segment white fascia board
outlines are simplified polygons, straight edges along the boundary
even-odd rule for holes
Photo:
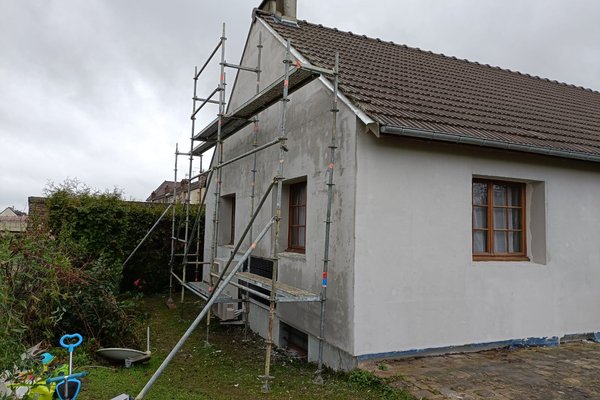
[[[357,116],[367,127],[370,130],[377,136],[379,136],[378,123],[371,118],[354,104],[340,91],[338,91],[338,98],[352,110]],[[286,40],[280,35],[267,23],[258,16],[257,19],[284,47],[287,46]],[[291,47],[291,55],[303,64],[312,65],[305,57],[292,46]],[[319,79],[332,93],[334,89],[332,83],[326,79],[321,75]]]

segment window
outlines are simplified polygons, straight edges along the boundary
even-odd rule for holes
[[[230,199],[231,214],[230,223],[230,232],[229,243],[227,243],[231,245],[235,244],[235,223],[236,203],[236,199],[233,195]]]
[[[235,244],[235,235],[236,213],[236,195],[235,194],[229,194],[221,197],[221,202],[219,210],[219,218],[220,222],[219,226],[218,241],[219,245],[231,245]]]
[[[472,251],[474,260],[528,260],[526,255],[525,220],[525,187],[523,183],[474,179],[472,185]]]
[[[288,251],[304,252],[306,244],[306,208],[307,188],[306,181],[289,185],[289,220],[288,243]]]
[[[279,327],[280,347],[285,348],[293,354],[295,354],[298,358],[306,360],[308,357],[308,334],[301,331],[281,321],[280,320]]]

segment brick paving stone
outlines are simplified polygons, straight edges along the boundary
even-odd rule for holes
[[[361,367],[383,377],[395,379],[393,386],[406,388],[418,398],[422,397],[432,400],[452,399],[469,400],[559,400],[600,399],[600,344],[585,341],[568,343],[555,347],[543,347],[496,350],[475,353],[397,360],[363,363]]]
[[[431,392],[426,390],[421,389],[417,391],[412,394],[419,399],[425,398],[429,400],[433,400],[435,395]]]
[[[493,391],[486,389],[478,389],[480,390],[475,390],[474,393],[478,396],[484,398],[490,398],[495,397],[495,393]]]

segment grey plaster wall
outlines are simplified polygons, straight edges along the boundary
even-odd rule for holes
[[[287,123],[288,137],[284,168],[285,183],[304,178],[307,183],[307,242],[305,254],[286,252],[280,254],[279,281],[318,293],[321,289],[327,194],[326,178],[331,128],[331,91],[318,79],[292,95],[288,107]],[[355,184],[355,166],[356,144],[355,137],[356,115],[341,103],[338,118],[338,144],[336,165],[331,238],[330,265],[325,337],[328,344],[325,362],[329,365],[346,367],[352,363],[350,356],[353,352],[353,283]],[[256,45],[261,31],[263,43],[262,88],[283,74],[284,45],[258,20],[252,26],[242,60],[243,65],[256,65]],[[221,195],[236,195],[235,229],[238,238],[249,218],[250,208],[252,155],[224,169]],[[319,332],[319,304],[278,304],[276,316],[286,323],[312,336],[311,344]],[[274,177],[279,161],[279,146],[257,153],[256,203]],[[260,125],[258,144],[263,144],[279,136],[281,120],[281,102],[259,115]],[[229,106],[231,110],[253,96],[256,89],[256,74],[241,71],[236,80]],[[251,149],[251,125],[225,141],[224,160],[230,159]],[[207,211],[205,259],[210,259],[211,221],[214,208],[214,195],[207,196]],[[255,235],[274,213],[275,200],[273,195],[267,202],[255,224]],[[272,257],[272,235],[258,245],[254,254],[263,257]],[[287,243],[287,208],[284,200],[281,243],[283,251]],[[227,256],[233,247],[224,245],[220,236],[219,256]],[[315,359],[315,345],[310,345],[309,358]],[[262,321],[261,312],[253,307],[255,317]],[[253,321],[251,326],[263,334],[263,330]],[[251,243],[246,239],[244,250]],[[214,192],[214,180],[209,191]]]
[[[600,290],[600,166],[593,164],[536,156],[387,137],[377,138],[371,134],[359,133],[356,237],[355,338],[355,355],[365,355],[529,338],[538,338],[600,331]],[[519,180],[527,184],[527,214],[528,262],[473,261],[471,239],[471,186],[473,177]]]

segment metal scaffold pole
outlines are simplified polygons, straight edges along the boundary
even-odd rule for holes
[[[333,80],[332,108],[331,109],[332,116],[331,131],[331,141],[329,147],[329,158],[327,184],[327,207],[325,225],[325,237],[322,276],[322,281],[320,305],[320,325],[319,336],[318,365],[315,378],[315,383],[319,384],[323,383],[322,371],[323,367],[323,352],[325,329],[325,321],[328,277],[328,272],[331,261],[329,257],[330,246],[331,220],[333,197],[334,178],[335,154],[337,147],[337,115],[339,111],[338,106],[339,57],[339,53],[336,53]]]
[[[149,230],[143,238],[138,244],[132,252],[123,263],[121,267],[124,267],[142,245],[149,236],[158,225],[164,216],[165,216],[172,204],[169,204],[154,224]]]
[[[251,197],[250,214],[253,215],[255,208],[256,187],[257,165],[257,151],[253,155],[251,187]],[[256,88],[257,96],[260,92],[261,67],[262,47],[263,49],[262,40],[262,32],[259,32],[259,36],[257,48]],[[247,339],[249,319],[249,294],[246,290],[244,293],[244,303],[243,301],[244,309],[243,313],[244,331],[244,338]],[[256,116],[253,123],[252,147],[255,151],[258,146],[258,135],[260,127],[258,116]],[[253,230],[251,225],[249,235],[250,241],[253,241]],[[248,271],[250,269],[252,259],[248,259]]]
[[[335,66],[331,70],[293,60],[290,40],[286,44],[284,73],[261,91],[262,34],[258,34],[257,67],[228,64],[225,58],[226,26],[223,22],[220,40],[200,70],[196,67],[194,73],[193,99],[190,147],[189,153],[180,153],[176,144],[175,153],[174,180],[177,185],[179,155],[189,155],[189,168],[185,190],[185,211],[176,229],[175,222],[177,215],[176,208],[181,190],[173,187],[173,199],[161,217],[172,207],[173,213],[170,269],[169,298],[172,302],[173,285],[178,283],[182,285],[181,302],[183,306],[185,289],[206,300],[206,305],[136,398],[142,399],[192,333],[206,316],[206,344],[209,345],[211,307],[216,303],[243,302],[244,338],[249,328],[249,307],[253,298],[269,300],[265,360],[261,391],[266,393],[270,392],[273,379],[271,375],[271,360],[274,343],[274,327],[277,316],[277,303],[320,302],[320,313],[318,367],[315,378],[315,383],[322,383],[328,272],[331,266],[330,243],[334,194],[334,171],[336,156],[337,136],[339,55],[335,54]],[[327,156],[328,162],[325,179],[327,188],[327,201],[321,290],[319,294],[278,281],[282,260],[281,241],[285,234],[282,226],[284,179],[284,170],[288,149],[288,109],[291,94],[324,74],[333,80],[333,99],[331,103],[331,139]],[[222,202],[224,168],[252,155],[251,165],[250,198],[250,218],[241,234],[236,229],[233,249],[219,247],[219,236]],[[226,109],[226,67],[256,74],[256,94],[235,109]],[[221,48],[219,84],[207,98],[198,98],[198,77]],[[278,145],[279,149],[273,179],[263,194],[257,189],[257,179],[261,180],[258,153]],[[281,102],[279,131],[271,133],[273,137],[259,142],[261,125],[258,115]],[[251,267],[251,255],[269,230],[271,243],[254,260],[261,258],[272,262],[271,276],[267,277],[244,270]],[[203,244],[205,257],[199,259],[201,238],[200,220],[205,203],[209,195],[214,195],[211,232],[206,231],[211,243]],[[250,133],[250,149],[238,154],[228,147],[225,161],[224,140],[253,123]],[[195,131],[197,114],[207,104],[218,104],[217,118],[199,132]],[[192,184],[197,179],[201,198],[196,219],[191,224]],[[253,226],[259,215],[265,212],[272,215],[255,239]],[[203,172],[202,155],[214,147],[209,169]],[[207,281],[198,280],[201,265],[209,265]],[[193,282],[187,282],[187,266],[195,265]],[[200,157],[200,169],[198,175],[193,175],[194,156]],[[228,285],[240,290],[237,295],[221,294]],[[174,259],[183,256],[181,277],[175,268],[178,264]],[[237,253],[247,238],[251,244],[242,255]],[[182,254],[178,254],[179,241],[186,243]],[[213,273],[213,266],[218,262],[220,274]],[[206,178],[206,190],[202,193],[202,178]],[[226,249],[228,253],[228,261],[221,260]],[[185,225],[185,236],[178,233]],[[208,192],[210,184],[214,184],[214,191]],[[224,321],[231,317],[218,314]],[[212,97],[219,93],[218,101]],[[275,211],[271,213],[273,199]],[[226,195],[231,188],[225,187]],[[201,142],[196,148],[195,141]],[[268,202],[267,211],[263,209]]]
[[[318,368],[315,374],[315,383],[322,383],[328,272],[331,266],[330,243],[334,194],[334,172],[337,144],[339,54],[335,55],[334,69],[327,69],[293,60],[291,42],[287,41],[284,63],[284,73],[261,91],[263,44],[262,32],[258,32],[257,67],[230,64],[225,61],[226,26],[223,22],[220,40],[200,70],[195,66],[192,103],[190,153],[180,153],[178,143],[175,148],[174,184],[172,200],[148,235],[172,207],[169,301],[172,305],[174,285],[181,284],[181,309],[182,315],[186,289],[206,300],[206,305],[136,398],[142,399],[190,335],[206,316],[206,344],[209,345],[211,307],[216,303],[243,303],[243,309],[234,314],[236,318],[241,311],[244,327],[244,339],[249,329],[249,310],[253,298],[269,300],[265,359],[261,391],[266,393],[270,392],[273,379],[271,373],[274,327],[277,316],[277,303],[319,302],[320,310]],[[281,240],[286,236],[282,226],[284,179],[284,172],[288,148],[288,119],[290,95],[324,74],[333,81],[333,98],[331,102],[331,140],[328,146],[326,177],[327,197],[321,290],[319,294],[278,281],[279,270],[286,264],[281,257]],[[224,168],[252,155],[247,165],[251,165],[250,196],[250,218],[241,234],[236,229],[233,249],[220,247],[219,234],[222,215],[222,192],[229,193],[229,186],[223,187]],[[226,67],[254,73],[256,77],[256,94],[240,106],[226,108]],[[258,195],[257,180],[264,181],[259,171],[258,153],[278,145],[279,149],[273,178],[265,193]],[[221,48],[219,84],[207,98],[198,98],[198,78]],[[277,103],[281,102],[279,130],[272,133],[274,137],[259,141],[264,124],[259,119],[260,114]],[[236,148],[228,149],[226,161],[224,143],[228,137],[248,126],[253,123],[250,133],[250,148],[236,155]],[[204,205],[209,195],[214,195],[211,231],[206,231],[211,243],[203,243],[205,257],[200,258],[201,221]],[[218,104],[218,116],[200,132],[196,132],[196,117],[205,104]],[[251,272],[251,262],[261,258],[273,264],[270,278]],[[189,167],[186,179],[181,182],[187,186],[177,189],[179,155],[189,156]],[[201,199],[198,208],[198,214],[192,225],[192,181],[197,181]],[[272,231],[270,246],[252,260],[250,256],[268,231]],[[265,211],[273,216],[254,239],[254,223]],[[203,172],[203,152],[214,149],[209,169]],[[228,285],[239,289],[238,295],[221,294]],[[198,155],[200,160],[199,174],[194,175],[194,159]],[[250,245],[242,255],[237,252],[248,237]],[[185,201],[184,215],[176,210],[179,200]],[[204,275],[198,266],[209,265],[208,275]],[[178,257],[182,257],[182,272],[176,270]],[[229,255],[225,266],[220,258],[226,251]],[[212,266],[218,263],[221,272],[215,275]],[[188,266],[193,266],[189,273],[195,276],[187,283]],[[180,242],[185,243],[182,255],[178,250]],[[219,312],[219,316],[224,320],[232,318]],[[199,273],[207,277],[207,282],[199,278]],[[208,192],[210,184],[214,184],[214,191]],[[185,189],[185,198],[178,198]],[[180,221],[176,229],[177,213]],[[204,177],[206,190],[202,191]],[[268,203],[268,212],[262,209]],[[275,210],[271,213],[274,199]],[[184,226],[184,235],[179,234]],[[218,93],[218,101],[213,98]],[[202,142],[196,147],[196,141]]]
[[[189,240],[188,242],[189,230],[190,202],[191,196],[191,182],[193,162],[194,139],[195,131],[196,111],[198,76],[198,68],[195,66],[193,82],[192,112],[191,119],[191,128],[190,145],[189,158],[188,177],[185,198],[185,207],[184,242],[185,240],[184,256],[182,260],[182,279],[185,284],[186,281],[187,254],[189,253]],[[185,288],[182,284],[181,293],[181,312],[183,316],[183,307],[185,292]]]
[[[281,107],[280,144],[277,174],[275,178],[277,182],[275,219],[275,233],[272,245],[273,268],[271,282],[270,302],[268,328],[268,337],[266,341],[265,366],[264,374],[262,377],[263,381],[262,392],[266,393],[270,392],[270,382],[273,378],[270,374],[271,358],[271,354],[273,346],[273,326],[275,315],[276,293],[276,288],[278,269],[280,256],[279,253],[279,247],[281,224],[281,218],[284,164],[285,157],[287,136],[286,125],[289,81],[289,69],[292,62],[290,59],[291,49],[290,41],[288,39],[286,49],[286,56],[284,62],[284,76],[283,95],[281,101]]]
[[[174,186],[172,199],[171,203],[173,207],[172,213],[171,234],[171,249],[169,265],[170,274],[169,285],[169,297],[167,301],[168,305],[174,304],[172,296],[173,288],[173,270],[175,257],[177,236],[176,238],[176,189],[178,170],[178,157],[179,153],[178,148],[178,142],[176,145],[174,157]]]
[[[203,162],[203,154],[200,154],[199,159],[198,191],[198,202],[197,219],[195,223],[196,244],[195,257],[195,266],[194,281],[198,281],[202,274],[202,270],[199,270],[200,262],[200,251],[201,235],[200,225],[197,221],[201,216],[203,207],[203,203],[199,200],[202,196],[202,187],[203,183],[201,179],[202,178],[203,168],[202,164]]]
[[[194,224],[191,230],[191,234],[188,239],[188,243],[185,247],[184,254],[183,252],[184,266],[187,262],[188,253],[187,252],[195,238],[195,235],[200,233],[200,218],[202,217],[201,212],[202,208],[205,203],[208,192],[209,186],[212,179],[213,169],[209,170],[204,172],[198,175],[200,176],[202,175],[206,176],[206,187],[204,193],[203,193],[199,202],[199,212],[194,222]],[[197,262],[196,265],[205,265],[209,263],[203,262]],[[211,160],[211,164],[214,160],[214,152]],[[185,286],[185,281],[181,280],[180,282]],[[199,235],[197,238],[198,242],[200,240]],[[176,279],[180,280],[177,276]]]
[[[237,263],[235,267],[231,270],[223,280],[222,284],[217,287],[202,310],[161,364],[157,370],[135,398],[137,400],[143,399],[147,392],[151,388],[167,366],[183,346],[196,328],[209,311],[211,306],[215,303],[220,294],[238,271],[257,245],[271,228],[274,222],[274,218],[272,218],[263,229],[257,237],[256,241],[251,244],[242,257]]]
[[[221,55],[219,85],[219,107],[218,116],[217,139],[217,147],[215,150],[217,153],[217,167],[223,162],[223,141],[221,137],[223,118],[225,111],[225,89],[226,85],[225,74],[225,55],[226,33],[226,26],[223,22],[221,41]],[[215,190],[212,237],[211,252],[209,270],[211,271],[217,257],[217,251],[219,228],[219,220],[220,202],[222,179],[222,168],[217,168],[216,175]],[[210,309],[207,314],[206,329],[206,343],[209,344],[210,320]],[[209,272],[210,290],[212,291],[214,286],[212,274]]]

